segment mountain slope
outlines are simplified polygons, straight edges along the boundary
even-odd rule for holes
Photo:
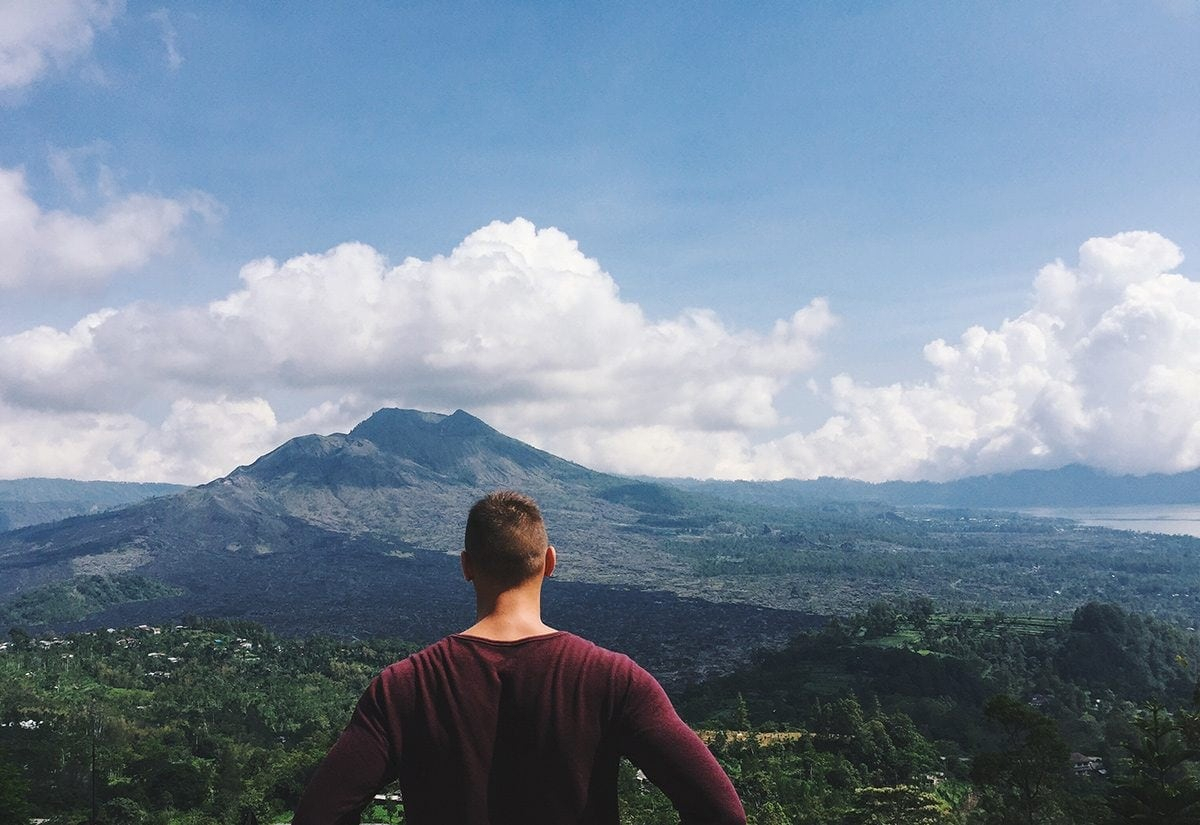
[[[116,511],[29,527],[0,536],[0,567],[13,573],[0,582],[0,596],[65,573],[147,571],[181,574],[201,557],[218,568],[240,558],[296,557],[318,550],[330,561],[358,546],[372,546],[373,552],[458,551],[466,508],[483,493],[501,486],[516,487],[538,498],[560,543],[581,550],[574,572],[591,571],[598,580],[621,568],[622,544],[651,553],[650,542],[616,538],[615,529],[637,515],[626,507],[597,497],[606,489],[626,485],[625,480],[594,472],[508,438],[463,411],[447,416],[401,410],[381,410],[347,434],[298,437],[228,476],[168,498],[147,501]],[[584,551],[602,548],[603,559]]]
[[[80,481],[64,479],[28,478],[12,480],[0,480],[0,532],[123,506],[152,497],[172,494],[187,488],[181,485],[168,484],[97,481]]]
[[[695,661],[718,662],[747,639],[779,638],[807,621],[801,614],[736,605],[719,606],[662,592],[641,592],[633,583],[659,591],[664,581],[685,595],[694,578],[685,561],[665,551],[651,530],[629,529],[650,511],[668,514],[686,494],[592,471],[511,439],[463,411],[448,416],[404,410],[381,410],[346,434],[298,437],[228,476],[171,497],[146,501],[115,511],[0,534],[0,603],[21,594],[56,593],[54,585],[87,576],[137,577],[139,593],[159,582],[170,595],[117,605],[62,627],[78,628],[169,620],[188,612],[254,619],[285,633],[392,634],[423,642],[469,624],[473,601],[457,567],[466,510],[480,495],[499,487],[517,488],[539,499],[561,562],[546,597],[549,618],[628,650],[643,644],[662,672],[695,672],[695,663],[668,665],[673,649],[656,630],[685,621],[690,637],[700,633],[707,651]]]

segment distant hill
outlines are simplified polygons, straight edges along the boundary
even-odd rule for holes
[[[46,625],[69,629],[171,620],[186,613],[256,620],[280,632],[383,635],[426,641],[471,624],[474,602],[457,566],[466,511],[479,496],[498,487],[514,487],[535,496],[543,507],[561,563],[545,594],[548,620],[591,635],[603,643],[649,657],[661,675],[697,674],[744,650],[747,640],[781,639],[813,620],[801,613],[714,602],[739,600],[708,592],[708,601],[689,597],[698,581],[685,562],[663,549],[658,529],[636,527],[647,512],[666,518],[697,496],[596,472],[507,437],[462,410],[448,415],[384,408],[345,434],[302,436],[211,483],[113,510],[0,534],[0,617],[69,617],[59,604],[70,593],[75,615]],[[687,627],[687,635],[662,636],[662,627]]]
[[[159,483],[142,483],[99,481],[84,481],[44,478],[28,478],[12,480],[0,480],[0,532],[79,515],[91,514],[158,496],[170,495],[185,489],[182,485]]]
[[[1171,475],[1113,476],[1079,465],[1069,465],[1055,470],[1025,470],[1009,473],[973,477],[947,482],[916,482],[894,481],[879,483],[824,477],[813,480],[786,480],[767,482],[664,479],[658,481],[689,491],[700,492],[736,502],[775,506],[791,506],[823,502],[876,502],[904,506],[944,506],[978,508],[1069,507],[1180,504],[1200,504],[1200,470]]]

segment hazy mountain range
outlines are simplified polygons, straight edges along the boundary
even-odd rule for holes
[[[0,532],[30,525],[58,520],[72,516],[94,513],[133,503],[152,497],[174,493],[186,489],[183,485],[159,483],[143,483],[36,478],[0,480]]]
[[[878,483],[827,477],[812,480],[736,481],[671,478],[642,478],[647,482],[700,493],[731,502],[788,507],[826,502],[876,502],[900,506],[937,506],[983,508],[1073,507],[1200,504],[1200,469],[1172,475],[1114,476],[1079,464],[1051,470],[1026,470],[940,482],[920,481],[893,481]],[[113,509],[154,497],[174,494],[190,488],[175,484],[31,478],[0,481],[0,532]],[[274,460],[293,458],[297,451],[288,449]],[[498,484],[504,484],[504,475],[492,473]],[[366,431],[361,426],[354,431],[361,436]],[[306,438],[339,438],[335,436]]]
[[[1081,465],[1069,465],[1055,470],[1027,470],[941,482],[917,481],[895,481],[876,483],[825,477],[813,480],[787,480],[768,482],[661,479],[663,483],[733,501],[781,506],[827,501],[872,501],[898,505],[945,506],[980,508],[1009,508],[1200,504],[1200,470],[1170,475],[1161,474],[1113,476]]]

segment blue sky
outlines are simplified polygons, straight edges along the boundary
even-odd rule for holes
[[[1115,472],[1175,471],[1200,465],[1200,307],[1192,314],[1200,239],[1200,4],[1189,0],[1044,4],[863,3],[711,4],[266,4],[0,1],[0,171],[0,234],[9,215],[8,253],[0,252],[0,473],[205,481],[297,432],[341,430],[380,404],[472,410],[503,430],[595,467],[637,473],[764,477],[937,478],[1078,461]],[[426,306],[425,315],[398,326],[378,314],[394,304]],[[277,267],[257,283],[238,278],[243,265],[270,256]],[[250,294],[246,308],[213,310],[238,291]],[[305,346],[315,324],[330,337],[318,352]],[[1034,281],[1057,258],[1065,275]],[[466,293],[447,299],[443,285],[463,281]],[[388,271],[414,257],[408,280]]]

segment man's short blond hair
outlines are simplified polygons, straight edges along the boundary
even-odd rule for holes
[[[479,574],[491,581],[504,587],[515,586],[542,574],[549,542],[542,515],[535,501],[527,496],[511,490],[502,490],[491,493],[475,503],[470,511],[467,519],[464,542],[465,551]]]

